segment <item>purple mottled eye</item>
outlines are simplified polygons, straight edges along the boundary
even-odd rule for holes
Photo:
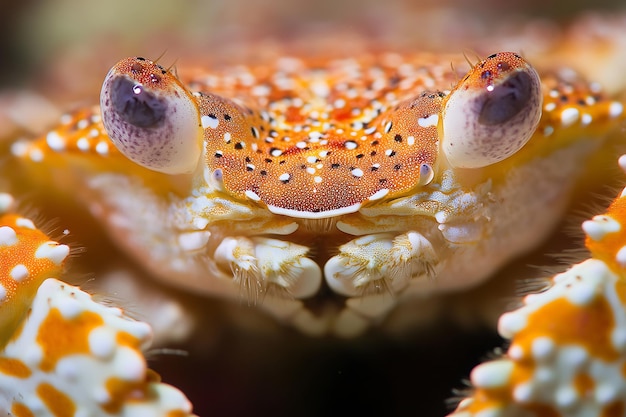
[[[191,173],[197,166],[202,152],[202,131],[198,106],[194,98],[172,74],[166,72],[156,64],[139,58],[129,58],[121,61],[109,71],[102,87],[100,100],[103,124],[111,140],[120,152],[135,163],[152,170],[169,174]]]
[[[539,77],[535,70],[516,53],[504,52],[490,56],[482,62],[477,64],[450,94],[445,104],[443,114],[443,150],[448,161],[453,166],[459,168],[481,168],[500,162],[518,152],[531,138],[540,120],[542,105],[542,95]]]
[[[524,109],[529,103],[533,94],[533,81],[527,72],[518,72],[511,76],[501,84],[496,86],[492,90],[485,93],[485,100],[482,109],[478,118],[478,122],[484,125],[497,125],[508,121],[512,119]]]
[[[165,100],[148,91],[141,85],[126,77],[118,77],[111,83],[111,103],[113,108],[120,116],[124,120],[130,124],[142,128],[156,127],[163,124],[167,110],[167,104]]]

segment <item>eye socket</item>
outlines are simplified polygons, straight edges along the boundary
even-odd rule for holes
[[[449,95],[444,105],[443,118],[443,150],[450,164],[459,168],[480,168],[502,161],[520,150],[532,136],[541,117],[542,97],[539,77],[535,70],[517,54],[504,52],[492,55],[474,67]]]
[[[120,116],[123,120],[129,124],[140,128],[157,127],[164,123],[167,111],[167,100],[158,97],[153,93],[145,89],[142,84],[137,83],[126,77],[117,77],[112,81],[110,94],[112,107]]]
[[[170,174],[190,173],[195,169],[201,156],[202,132],[198,107],[194,98],[173,75],[151,61],[129,58],[119,62],[108,73],[103,84],[100,98],[103,124],[112,141],[123,154],[134,162],[149,169]]]

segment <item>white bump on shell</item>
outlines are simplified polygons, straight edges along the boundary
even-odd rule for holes
[[[39,149],[38,148],[34,148],[29,151],[29,158],[34,162],[39,162],[43,161],[44,157],[44,156],[43,152]]]
[[[201,230],[203,231],[197,231],[182,233],[178,236],[178,243],[181,248],[185,251],[196,251],[201,249],[205,247],[211,235],[212,234],[208,231]]]
[[[64,298],[58,302],[58,308],[61,314],[65,319],[69,320],[73,319],[77,317],[81,314],[83,310],[81,304],[77,300],[70,298]]]
[[[55,151],[62,151],[65,149],[66,143],[64,139],[55,131],[50,131],[46,136],[46,142],[48,146],[51,149]]]
[[[592,220],[585,221],[582,226],[583,230],[592,240],[596,241],[600,241],[606,235],[612,233],[619,232],[621,228],[620,223],[610,217],[606,215],[597,215],[592,218]]]
[[[439,118],[438,114],[432,114],[431,116],[418,118],[418,125],[423,128],[436,127],[438,124]]]
[[[622,267],[626,268],[626,246],[623,246],[623,247],[619,249],[616,255],[616,260]]]
[[[619,156],[618,163],[619,165],[622,170],[622,171],[626,173],[626,154]]]
[[[616,117],[622,114],[623,112],[623,107],[622,103],[618,102],[612,102],[609,107],[609,116],[612,117]]]
[[[536,360],[545,360],[549,358],[554,353],[555,345],[551,339],[547,337],[541,337],[534,340],[531,347],[532,352],[533,356]]]
[[[6,193],[0,193],[0,214],[5,213],[12,207],[14,203],[14,199],[10,194]]]
[[[39,246],[35,253],[35,258],[40,259],[44,258],[49,260],[58,265],[62,263],[69,254],[69,247],[66,245],[58,244],[57,242],[49,241],[44,243]]]
[[[611,334],[611,341],[616,350],[626,353],[626,328],[622,327],[616,327]]]
[[[67,382],[77,382],[81,371],[80,366],[76,362],[69,360],[60,360],[57,365],[55,369],[56,374]]]
[[[76,144],[79,150],[83,151],[84,152],[88,151],[90,147],[89,142],[86,138],[83,137],[79,139],[78,140]]]
[[[145,375],[146,369],[146,365],[137,352],[122,345],[117,351],[117,355],[119,355],[119,360],[116,367],[115,372],[121,379],[132,381],[141,380],[142,376]]]
[[[217,118],[213,118],[206,115],[201,117],[201,120],[202,128],[205,129],[208,127],[213,129],[217,128],[219,124],[219,120]]]
[[[96,145],[95,149],[98,154],[103,155],[107,155],[109,151],[109,146],[107,142],[100,142]]]
[[[92,354],[96,357],[102,359],[109,359],[115,352],[116,346],[115,333],[105,326],[101,326],[93,330],[89,334],[89,347]]]
[[[593,301],[596,297],[598,295],[597,290],[597,285],[593,285],[596,283],[586,282],[580,282],[575,285],[567,292],[566,297],[569,301],[578,306],[583,306],[587,305]]]
[[[558,389],[555,394],[555,399],[556,403],[559,407],[568,408],[572,406],[578,402],[579,395],[571,386],[565,386]]]
[[[380,190],[379,190],[369,197],[369,200],[373,201],[378,200],[384,197],[389,193],[389,189],[384,188]]]
[[[491,362],[486,362],[476,367],[472,370],[470,378],[472,383],[475,387],[489,389],[503,387],[507,385],[514,367],[513,361],[505,360],[496,360]]]
[[[30,219],[22,218],[18,218],[16,221],[16,226],[33,230],[37,229],[36,228],[34,224]]]
[[[9,274],[14,281],[19,282],[23,281],[25,279],[29,276],[29,272],[26,266],[22,264],[18,264],[12,268]]]
[[[561,122],[563,126],[568,126],[572,124],[578,120],[580,114],[578,109],[574,108],[565,108],[561,113]]]
[[[607,405],[612,402],[617,398],[617,393],[615,387],[608,383],[601,383],[596,387],[595,394],[596,401],[597,401],[601,404]]]
[[[14,229],[9,226],[2,226],[0,229],[0,246],[10,246],[16,244],[18,241],[16,233]]]
[[[512,338],[516,334],[525,328],[527,324],[527,319],[523,314],[519,314],[515,312],[510,312],[502,315],[499,320],[498,325],[498,330],[501,335],[506,338]]]
[[[531,383],[524,383],[516,385],[513,391],[513,396],[516,401],[522,403],[526,403],[530,402],[533,398],[533,389]]]
[[[518,361],[524,358],[524,351],[522,347],[516,344],[513,344],[509,349],[507,353],[509,357],[513,360]]]

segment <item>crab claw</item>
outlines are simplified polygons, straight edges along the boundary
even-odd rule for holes
[[[121,416],[139,415],[160,416],[191,416],[191,404],[181,392],[170,386],[159,382],[157,375],[148,369],[142,351],[150,344],[151,330],[150,325],[127,318],[120,309],[97,304],[87,292],[51,277],[60,273],[69,251],[68,247],[52,241],[34,226],[32,221],[14,214],[5,214],[0,217],[0,326],[2,341],[0,353],[0,414],[19,417],[36,416]],[[9,209],[12,200],[5,194],[0,194],[0,212]]]
[[[527,295],[521,308],[500,316],[499,333],[511,341],[508,351],[502,358],[481,364],[472,371],[471,380],[474,390],[471,396],[461,401],[453,416],[583,416],[622,416],[626,410],[626,188],[604,214],[583,223],[587,246],[592,254],[591,258],[552,278],[551,287],[543,293]],[[620,165],[626,173],[626,156],[621,156]]]
[[[46,277],[59,276],[65,260],[69,253],[69,247],[52,241],[43,233],[36,229],[32,221],[16,214],[4,214],[0,219],[0,285],[0,347],[5,345],[7,341],[24,319],[38,287]]]

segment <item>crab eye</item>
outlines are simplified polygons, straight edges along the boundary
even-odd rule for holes
[[[173,75],[154,63],[141,58],[129,58],[119,62],[108,73],[102,86],[101,99],[102,119],[106,130],[112,141],[123,154],[134,162],[152,170],[170,174],[179,174],[193,172],[201,156],[202,134],[199,110],[194,99]]]
[[[535,70],[515,53],[499,53],[490,56],[484,61],[475,66],[470,72],[449,95],[444,107],[443,116],[443,150],[450,164],[459,168],[480,168],[502,161],[520,150],[532,136],[541,116],[542,97],[539,78]]]

